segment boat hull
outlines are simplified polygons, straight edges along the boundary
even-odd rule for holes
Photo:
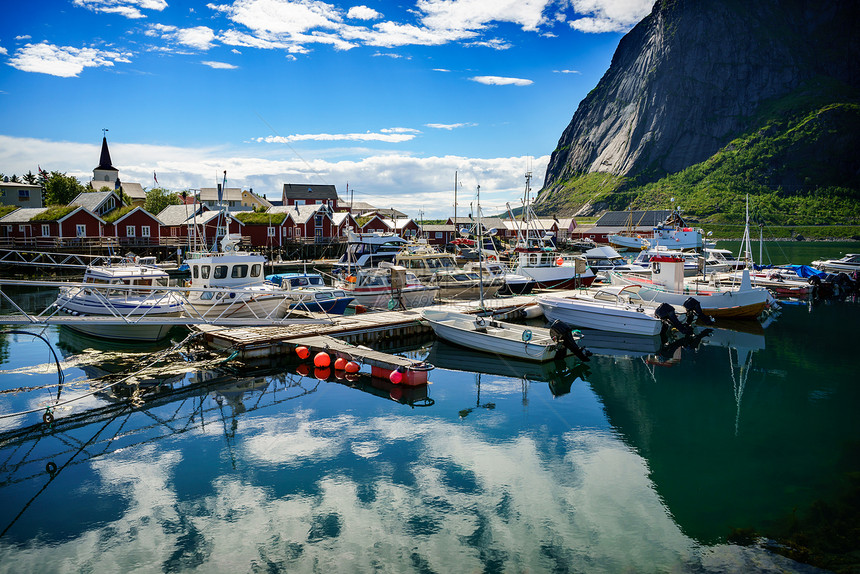
[[[564,297],[538,296],[537,301],[549,321],[559,320],[577,327],[620,333],[651,336],[659,334],[662,328],[662,322],[644,311],[639,311],[635,309],[627,309],[612,305],[607,305]]]
[[[211,320],[218,318],[262,318],[279,319],[284,317],[293,301],[286,295],[274,294],[267,294],[250,296],[239,294],[237,299],[230,299],[228,292],[216,292],[210,300],[202,299],[198,296],[190,296],[183,305],[186,314],[195,318],[200,317]],[[223,293],[224,297],[218,297]]]
[[[112,340],[142,342],[155,342],[165,338],[174,325],[91,325],[84,323],[70,324],[65,326],[73,330],[86,335],[99,338]]]
[[[392,300],[392,292],[390,288],[376,288],[372,289],[366,289],[346,290],[348,295],[354,297],[355,303],[370,308],[389,308],[389,305]],[[425,286],[420,288],[409,288],[402,291],[402,302],[406,308],[422,307],[432,305],[435,301],[438,291],[436,287]]]

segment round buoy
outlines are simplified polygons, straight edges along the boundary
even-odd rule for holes
[[[400,384],[403,380],[403,373],[399,369],[391,372],[389,376],[390,381],[394,384]]]
[[[402,399],[403,395],[403,390],[401,387],[392,388],[389,395],[391,399],[398,402]]]
[[[308,358],[310,353],[309,349],[305,346],[297,346],[295,350],[296,353],[299,358],[303,360]]]
[[[52,461],[46,464],[45,470],[51,475],[55,474],[57,471],[57,464]]]
[[[345,371],[348,373],[353,374],[358,373],[360,369],[360,365],[358,363],[351,361],[349,361],[345,366]]]
[[[330,366],[331,362],[331,357],[325,352],[321,351],[315,355],[314,360],[314,366],[324,368]]]
[[[299,364],[296,368],[297,375],[298,374],[302,376],[308,376],[310,372],[310,367],[306,364]]]
[[[557,267],[558,266],[562,266],[564,261],[562,257],[558,257],[556,260]]]
[[[334,366],[335,370],[345,370],[345,368],[348,362],[345,358],[341,357],[339,357],[334,361]]]
[[[43,414],[43,420],[45,424],[49,424],[53,423],[54,419],[54,417],[52,413],[48,411]]]
[[[346,380],[352,382],[358,381],[360,379],[360,375],[356,373],[348,373],[344,376]]]
[[[318,367],[314,369],[314,375],[316,379],[323,380],[327,380],[331,373],[330,369],[327,367],[322,368]]]

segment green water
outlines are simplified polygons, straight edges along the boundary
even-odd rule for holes
[[[808,264],[817,259],[837,259],[848,253],[857,253],[860,249],[860,242],[822,242],[800,241],[766,241],[762,244],[755,239],[751,244],[753,258],[756,264]],[[729,249],[737,256],[741,251],[741,241],[718,241],[717,247],[723,249]]]
[[[41,423],[41,412],[13,417],[2,416],[47,405],[58,393],[53,357],[44,342],[27,334],[0,334],[0,505],[0,572],[257,572],[814,572],[814,568],[756,547],[730,544],[732,533],[744,529],[783,541],[800,522],[810,547],[830,547],[830,556],[803,557],[827,565],[855,542],[846,531],[805,526],[825,508],[849,510],[843,489],[860,469],[860,425],[856,413],[860,398],[855,356],[860,302],[848,300],[786,306],[766,329],[756,322],[721,323],[698,343],[667,350],[659,340],[585,333],[584,343],[596,353],[590,363],[522,363],[426,340],[388,342],[392,350],[436,364],[427,387],[406,389],[363,375],[351,382],[286,361],[249,373],[202,361],[192,350],[170,357],[161,368],[191,365],[190,372],[150,373],[142,367],[170,345],[147,347],[102,342],[54,327],[43,332],[59,355],[66,376],[60,397],[81,399],[56,411],[52,428]],[[132,388],[104,389],[106,373],[133,374],[151,390],[131,405]],[[51,299],[52,293],[17,293],[21,303],[36,306]]]

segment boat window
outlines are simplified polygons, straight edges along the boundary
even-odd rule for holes
[[[251,268],[251,276],[254,277],[259,277],[261,273],[262,267],[260,264],[254,264]]]
[[[202,299],[200,300],[211,300],[213,296],[214,293],[210,291],[205,291],[207,292],[202,293],[200,298]]]
[[[308,282],[312,285],[322,286],[325,284],[324,283],[321,277],[310,277]]]
[[[346,295],[344,291],[338,290],[336,291],[332,291],[333,296],[336,297],[341,298],[346,297]]]
[[[168,280],[165,278],[158,278],[160,279],[156,279],[156,285],[162,287],[166,287],[170,284],[168,284]]]
[[[217,265],[214,269],[214,279],[224,279],[227,275],[227,265]]]
[[[210,274],[210,269],[211,269],[209,265],[202,265],[201,268],[201,278],[206,279],[208,279]]]
[[[248,273],[248,265],[242,264],[233,266],[231,277],[234,278],[242,278],[247,277]]]
[[[199,269],[198,265],[193,265],[192,268],[193,279],[194,278],[196,279],[199,278]]]

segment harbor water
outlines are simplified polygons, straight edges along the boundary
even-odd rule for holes
[[[351,380],[288,360],[247,371],[188,347],[167,354],[187,333],[178,329],[170,341],[153,347],[101,341],[58,328],[0,333],[0,571],[7,572],[676,572],[816,572],[812,563],[840,570],[839,554],[857,533],[856,478],[860,469],[860,389],[855,358],[860,302],[852,300],[786,303],[773,322],[719,322],[710,334],[667,348],[660,339],[586,333],[582,341],[595,354],[585,366],[572,359],[540,365],[517,362],[432,341],[388,342],[388,350],[434,363],[429,386],[410,389],[362,376]],[[53,292],[14,294],[19,304],[33,308],[52,301]],[[55,410],[52,425],[43,423],[44,408],[58,397],[78,400]],[[825,243],[819,249],[817,255],[835,256]],[[61,387],[52,350],[65,376]]]

